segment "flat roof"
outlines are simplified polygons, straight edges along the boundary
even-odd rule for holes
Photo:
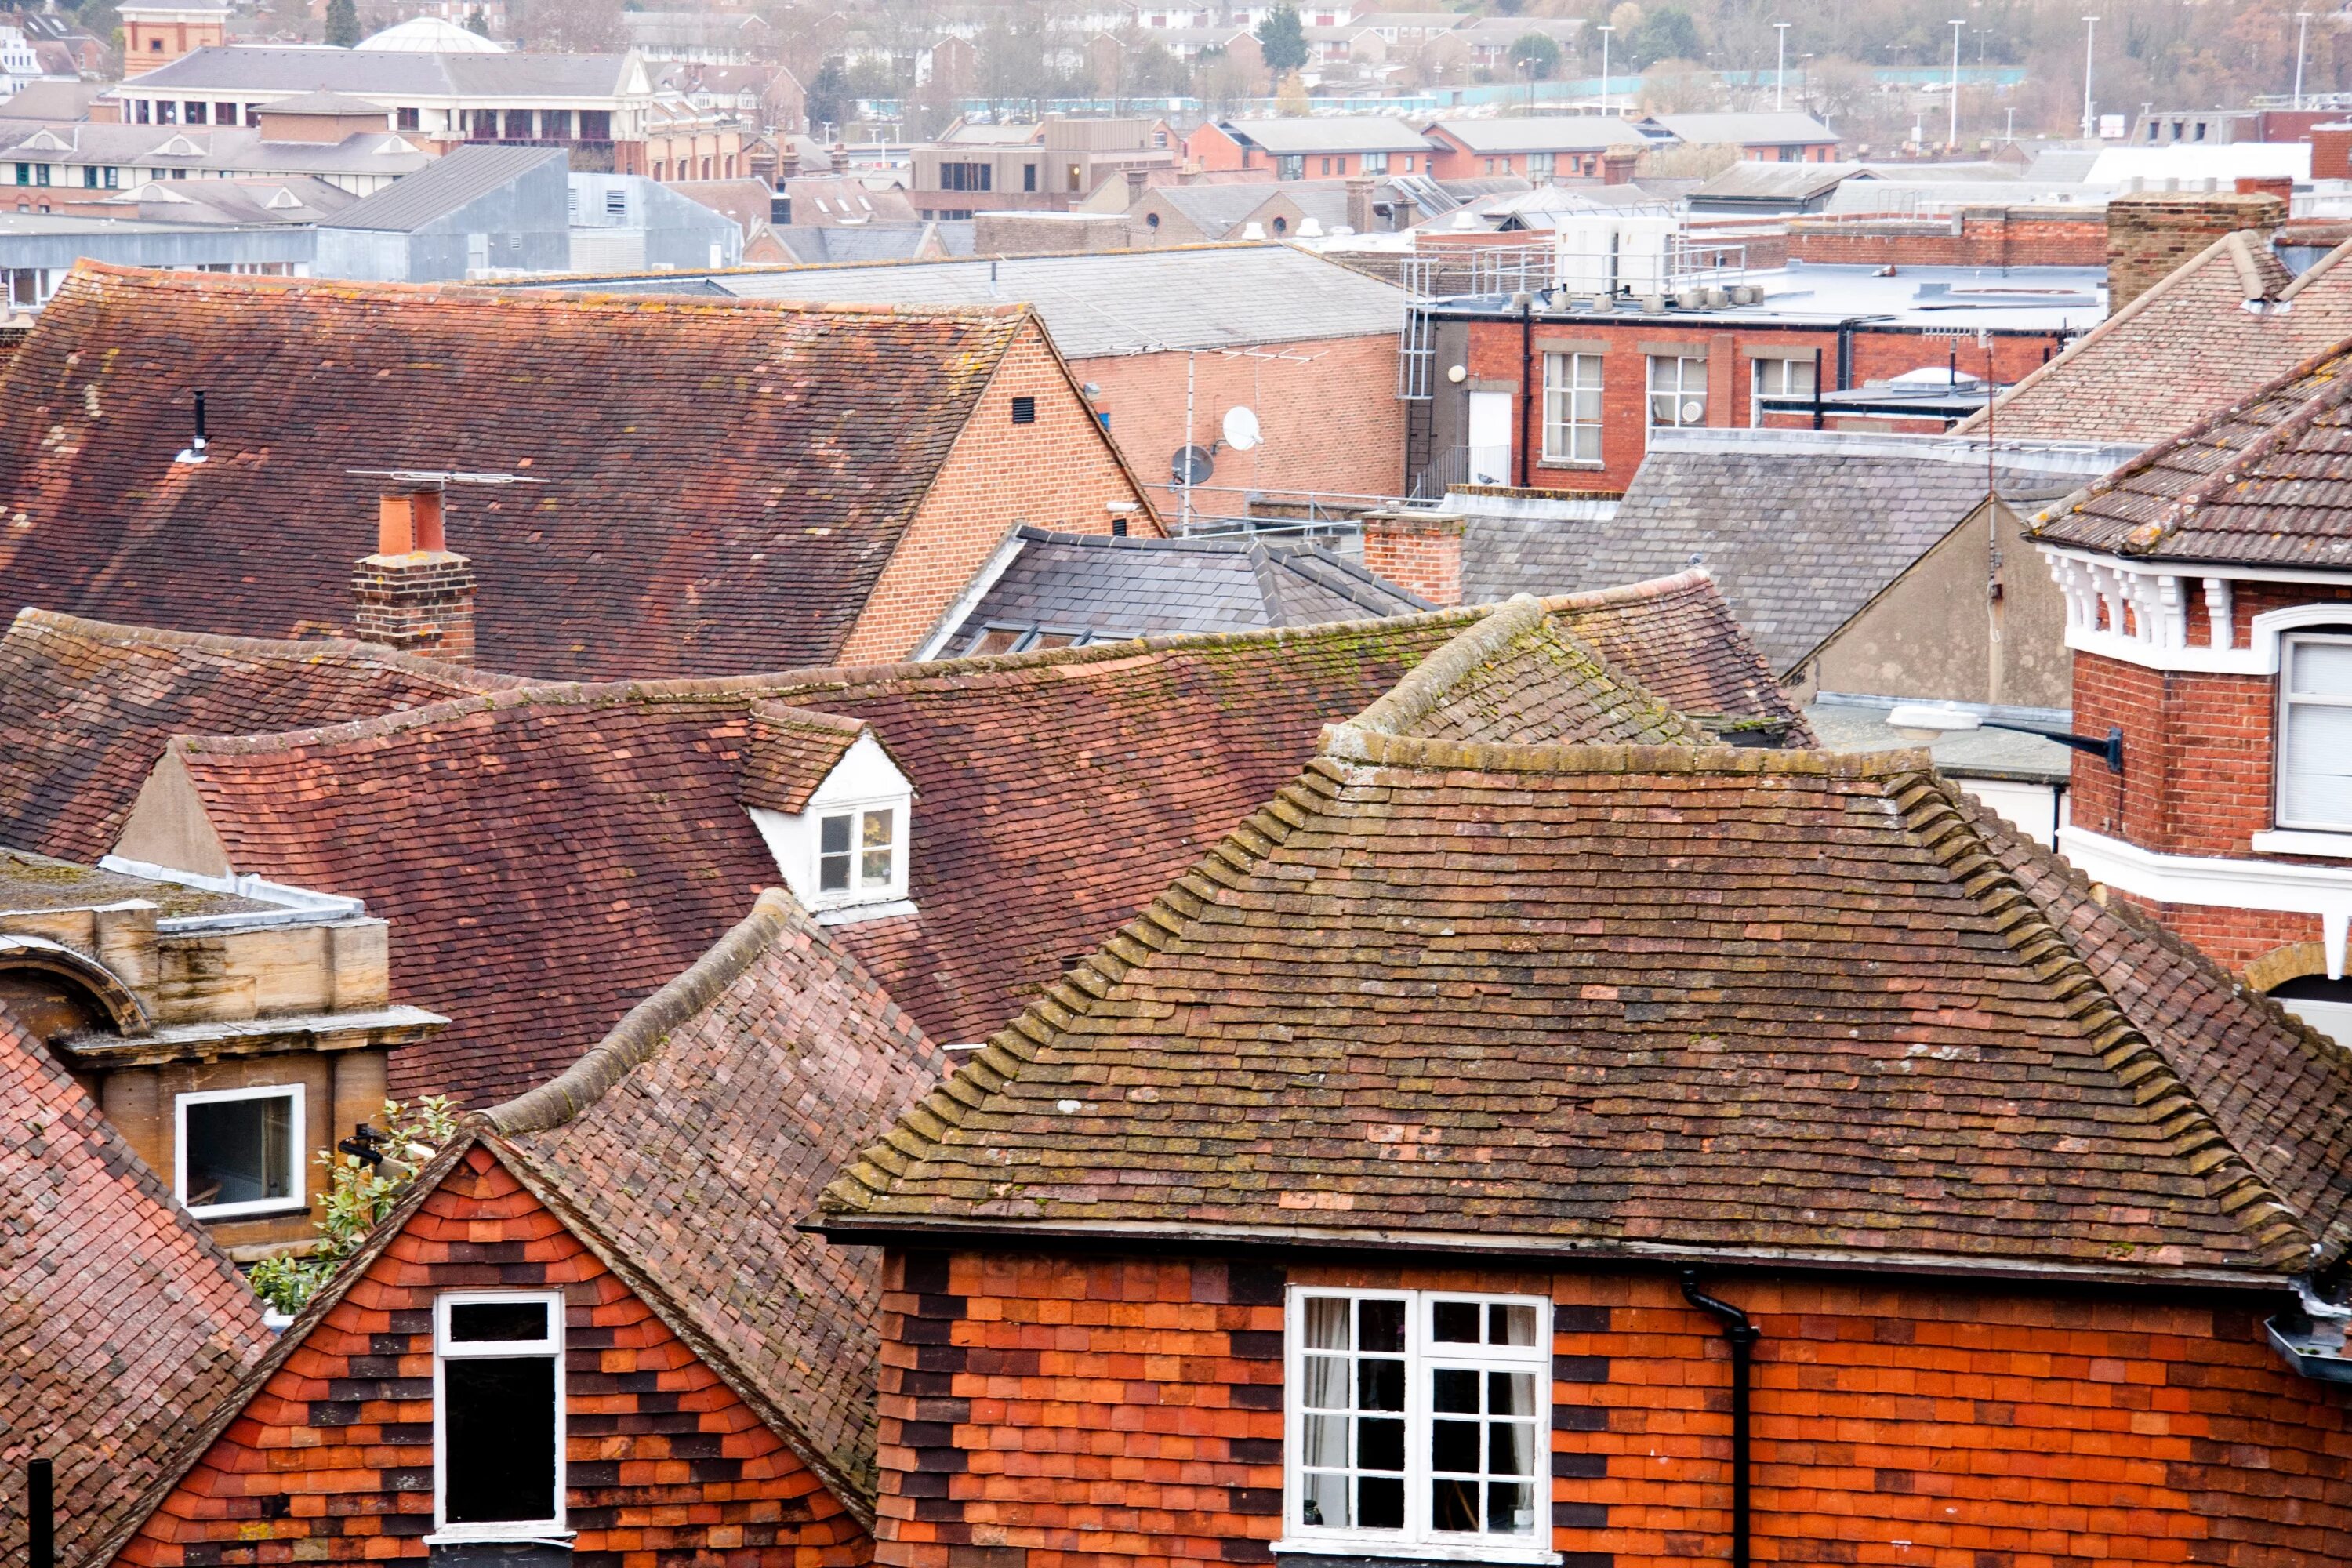
[[[1760,286],[1765,293],[1758,304],[1686,310],[1670,303],[1661,311],[1645,312],[1623,299],[1607,312],[1558,308],[1538,310],[1540,320],[1608,320],[1628,322],[1822,326],[1866,317],[1874,323],[1926,331],[2088,331],[2107,314],[2105,269],[2092,267],[1986,268],[1906,267],[1887,277],[1879,267],[1791,263],[1784,268],[1727,275],[1725,281]],[[1475,316],[1512,313],[1506,295],[1454,298],[1432,308],[1441,314]]]

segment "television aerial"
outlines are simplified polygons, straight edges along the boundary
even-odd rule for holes
[[[1226,412],[1222,424],[1223,445],[1237,451],[1248,451],[1261,444],[1263,437],[1259,421],[1253,410],[1245,405],[1236,405]]]

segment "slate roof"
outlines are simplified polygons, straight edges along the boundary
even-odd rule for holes
[[[718,281],[744,299],[893,304],[962,305],[1026,301],[1043,317],[1063,353],[1073,359],[1141,353],[1226,348],[1289,341],[1394,333],[1402,318],[1403,294],[1393,287],[1301,249],[1272,245],[1178,247],[1155,250],[726,273]]]
[[[1661,446],[1647,455],[1612,519],[1559,520],[1471,514],[1464,542],[1465,597],[1492,599],[1517,592],[1557,593],[1599,588],[1703,564],[1774,670],[1786,674],[1983,501],[1987,479],[1982,464],[1803,449],[1785,452],[1687,450]],[[2002,473],[2003,496],[2014,504],[2055,499],[2081,482],[2075,478],[2019,467]]]
[[[2039,541],[2145,559],[2352,571],[2352,485],[2346,479],[2352,433],[2352,350],[2333,349],[2287,374],[2255,395],[2207,418],[2063,500],[2033,521],[2030,531]]]
[[[351,563],[373,546],[377,481],[350,470],[402,467],[525,474],[543,483],[455,497],[449,542],[474,561],[479,660],[545,678],[737,671],[827,661],[840,647],[1000,361],[1035,325],[1020,308],[869,310],[142,271],[85,265],[69,277],[0,376],[0,396],[22,414],[0,433],[0,484],[31,524],[0,553],[0,604],[264,637],[349,624]],[[187,438],[191,387],[209,387],[210,462],[198,468],[170,462]]]
[[[1690,144],[1835,143],[1839,134],[1808,114],[1790,112],[1766,111],[1762,112],[1664,113],[1648,116],[1640,123],[1659,128],[1675,139]]]
[[[1375,576],[1360,564],[1311,542],[1273,534],[1170,540],[1071,534],[1024,526],[1016,533],[1017,552],[941,646],[949,654],[967,650],[991,628],[1033,628],[1080,633],[1095,640],[1145,635],[1236,631],[1378,617],[1429,609],[1428,604]]]
[[[246,733],[337,722],[520,683],[511,679],[396,653],[374,645],[332,641],[278,642],[112,626],[36,610],[19,612],[0,647],[0,844],[84,862],[110,852],[125,816],[171,736],[182,733]]]
[[[257,1301],[204,1226],[191,1217],[73,1079],[0,1009],[0,1557],[26,1561],[25,1460],[38,1456],[57,1458],[58,1559],[69,1565],[133,1520],[141,1490],[155,1467],[184,1444],[272,1342]]]
[[[871,1249],[834,1247],[796,1227],[836,1171],[934,1085],[945,1070],[941,1055],[832,934],[815,925],[787,895],[772,889],[696,964],[627,1016],[603,1041],[554,1080],[486,1113],[491,1143],[544,1203],[604,1245],[598,1249],[698,1351],[706,1347],[845,1501],[870,1513],[875,1482],[874,1367],[879,1352],[880,1255]]]
[[[1319,727],[1360,710],[1486,609],[1468,609],[1289,630],[1165,638],[985,659],[715,680],[538,687],[283,736],[174,741],[164,766],[180,767],[235,870],[363,900],[402,932],[392,956],[394,990],[454,1022],[393,1061],[397,1093],[454,1092],[474,1102],[529,1088],[713,942],[778,868],[742,806],[757,707],[772,702],[867,725],[917,789],[908,859],[914,914],[840,925],[837,934],[936,1041],[983,1039],[1236,823],[1311,756]],[[1550,605],[1563,627],[1674,709],[1805,731],[1704,576],[1689,575]],[[819,763],[781,752],[753,788],[781,792]]]
[[[2305,360],[2352,337],[2352,242],[2338,246],[2301,275],[2292,276],[2259,235],[2242,233],[2225,237],[2134,300],[2000,396],[1991,413],[1996,431],[2005,438],[2160,441],[2207,416],[2250,396]],[[1986,419],[1981,413],[1958,427],[1963,433],[1979,430]],[[2246,309],[2249,300],[2264,301],[2260,311]]]
[[[1872,760],[1696,745],[1555,744],[1540,727],[1497,724],[1478,742],[1417,735],[1375,709],[1328,731],[1319,755],[1260,811],[1007,1028],[826,1191],[823,1222],[837,1239],[987,1232],[997,1246],[1108,1236],[1687,1259],[1727,1255],[1849,1264],[2276,1284],[2343,1240],[2347,1206],[2339,1110],[2352,1095],[2352,1061],[2257,1005],[2219,1026],[2196,1016],[2231,988],[2199,960],[2201,986],[2148,972],[2084,895],[2055,922],[2021,882],[2048,864],[1991,831],[1917,752]],[[2203,1051],[2144,1033],[2099,967],[2127,972],[2137,1005],[2170,1007]]]
[[[1403,120],[1372,116],[1336,115],[1219,121],[1219,129],[1274,154],[1381,152],[1420,152],[1429,148],[1428,139]]]
[[[1591,151],[1615,145],[1646,146],[1646,139],[1628,121],[1612,115],[1553,115],[1487,119],[1442,120],[1432,124],[1431,131],[1445,132],[1475,154],[1553,151]]]
[[[559,146],[484,144],[458,146],[433,160],[425,167],[366,197],[334,216],[329,227],[411,234],[499,190],[546,164],[558,164],[568,174],[568,153]]]
[[[486,95],[514,98],[612,98],[621,88],[625,56],[504,52],[436,53],[257,45],[200,48],[118,86],[117,94],[167,95],[173,90],[333,92],[375,100]]]

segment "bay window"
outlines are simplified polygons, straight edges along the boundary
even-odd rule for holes
[[[1549,1303],[1544,1298],[1297,1288],[1290,1293],[1287,1321],[1285,1550],[1452,1556],[1503,1563],[1549,1563]]]
[[[2279,734],[2277,748],[2278,783],[2276,822],[2280,827],[2352,833],[2352,635],[2286,635],[2281,642]]]

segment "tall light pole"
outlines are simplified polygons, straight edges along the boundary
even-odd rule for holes
[[[1776,110],[1785,110],[1785,84],[1786,33],[1791,23],[1783,21],[1774,23],[1778,40],[1778,50],[1776,70]]]
[[[2299,24],[2298,40],[2294,94],[2294,107],[2298,110],[2303,108],[2305,64],[2308,25],[2312,14],[2306,11],[2295,13]]]
[[[1965,23],[1954,18],[1949,24],[1955,28],[1952,45],[1951,93],[1947,151],[1957,151],[1957,122],[1959,83],[1958,79],[1961,37]]]
[[[2095,24],[2098,18],[2095,16],[2083,17],[2086,25],[2085,63],[2082,134],[2086,140],[2094,138],[2095,130],[2092,92],[2092,69]]]
[[[1613,26],[1604,25],[1597,27],[1602,37],[1601,81],[1602,85],[1601,107],[1604,117],[1611,111],[1611,103],[1609,55],[1612,35],[1615,29]]]

